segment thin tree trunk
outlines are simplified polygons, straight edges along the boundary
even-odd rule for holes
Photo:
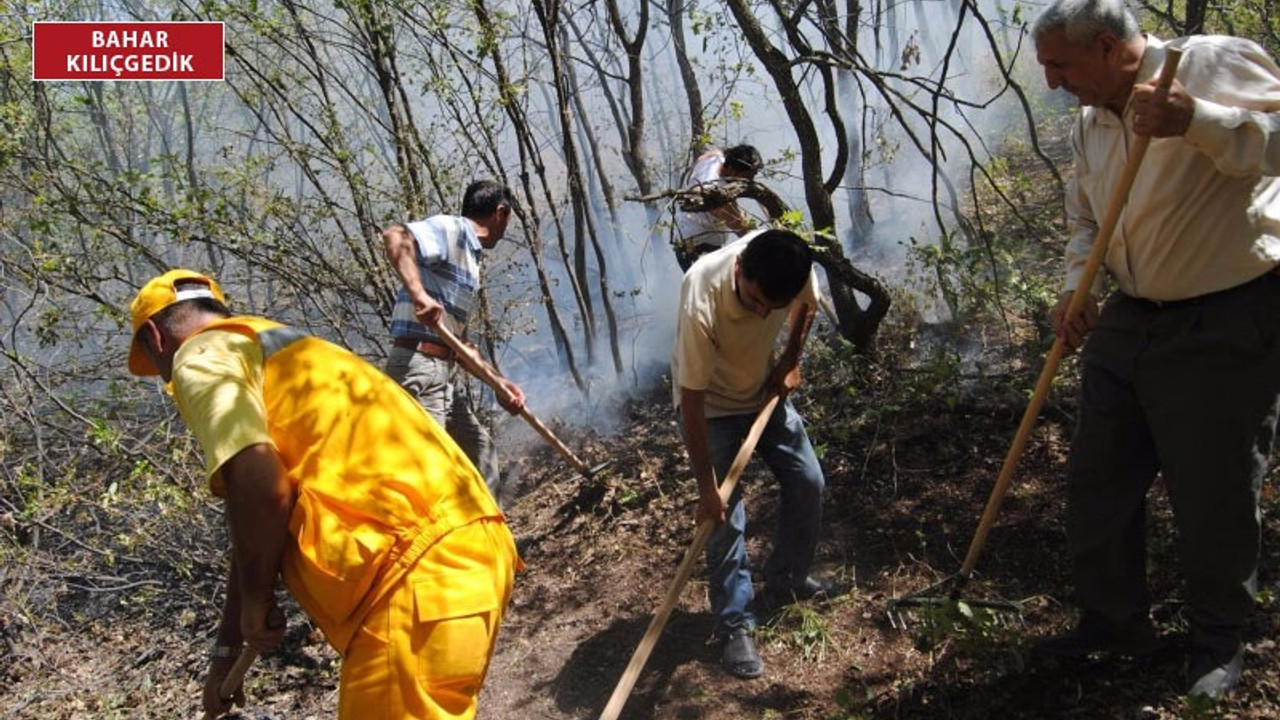
[[[589,367],[595,363],[595,339],[596,325],[591,297],[585,286],[588,275],[586,264],[586,222],[583,204],[583,186],[576,147],[572,137],[572,124],[566,92],[566,82],[562,68],[564,57],[557,43],[560,7],[558,0],[536,0],[532,3],[543,32],[543,40],[547,47],[555,93],[549,103],[554,109],[560,125],[560,147],[568,179],[568,196],[570,201],[574,239],[571,263],[566,252],[564,234],[559,239],[562,256],[565,256],[567,275],[573,292],[583,318],[583,336]]]
[[[529,174],[521,171],[520,179],[524,194],[529,202],[528,212],[519,206],[515,210],[525,230],[543,304],[551,331],[563,361],[580,391],[587,394],[588,388],[577,366],[572,345],[555,303],[550,280],[542,259],[541,225]],[[540,178],[544,194],[548,192],[545,171],[538,156],[538,149],[526,119],[516,97],[501,54],[495,45],[490,54],[494,64],[495,76],[503,95],[502,105],[515,131],[522,168],[533,167]],[[473,9],[483,31],[491,35],[496,31],[484,0],[474,0]]]
[[[651,175],[644,150],[644,139],[646,118],[643,85],[643,69],[641,53],[647,36],[650,0],[635,0],[639,15],[634,37],[628,39],[627,31],[619,10],[617,0],[607,0],[606,5],[610,22],[626,52],[628,69],[626,80],[629,92],[631,114],[627,129],[627,141],[624,157],[636,180],[641,193],[648,194],[652,189]]]
[[[822,150],[818,135],[805,101],[791,73],[792,62],[771,43],[746,0],[726,0],[746,40],[773,80],[801,148],[802,179],[813,228],[835,228],[834,211],[829,188],[823,182],[821,162]],[[819,251],[815,257],[827,273],[828,283],[836,311],[839,331],[862,351],[869,350],[880,321],[888,310],[889,297],[883,286],[869,275],[856,271],[848,261],[839,242],[815,242]],[[862,292],[871,300],[865,311],[857,301],[855,290]],[[839,171],[833,169],[833,177],[839,177]],[[837,136],[842,145],[845,138]]]
[[[687,161],[685,165],[691,164],[709,143],[704,116],[704,104],[697,76],[689,57],[685,40],[683,20],[687,5],[687,0],[668,0],[667,17],[671,28],[673,47],[688,106],[690,133]]]

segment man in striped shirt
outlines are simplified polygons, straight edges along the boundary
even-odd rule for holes
[[[478,469],[495,499],[499,499],[500,481],[496,448],[488,430],[477,418],[469,388],[458,367],[477,373],[471,362],[486,363],[478,354],[456,355],[434,329],[440,325],[459,338],[464,338],[479,288],[481,251],[493,248],[504,236],[512,210],[509,190],[493,180],[480,180],[469,185],[464,193],[461,216],[439,214],[420,221],[394,224],[383,233],[384,251],[403,284],[396,297],[391,326],[393,345],[386,366],[387,373],[415,396],[431,416],[446,429]],[[512,414],[519,412],[526,398],[518,385],[502,378],[502,388],[496,392],[498,402]]]

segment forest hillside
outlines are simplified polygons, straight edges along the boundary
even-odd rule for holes
[[[552,3],[541,0],[357,0],[340,2],[135,0],[107,4],[68,0],[0,8],[0,566],[0,720],[194,720],[221,602],[229,547],[222,507],[205,485],[200,451],[162,387],[126,373],[127,301],[148,278],[177,265],[218,276],[239,312],[268,315],[344,345],[381,367],[396,284],[380,235],[392,223],[456,210],[463,186],[478,177],[496,177],[513,191],[516,215],[506,238],[488,257],[471,340],[527,392],[530,409],[589,465],[609,465],[585,479],[519,418],[488,408],[511,492],[505,507],[524,558],[480,703],[483,720],[593,718],[603,709],[693,538],[694,484],[670,402],[669,356],[678,271],[671,245],[683,171],[706,148],[755,141],[766,160],[757,189],[739,199],[756,222],[789,226],[814,243],[828,297],[804,356],[805,382],[793,397],[821,458],[828,484],[817,570],[854,588],[831,603],[802,603],[770,617],[757,638],[767,671],[756,681],[732,680],[720,671],[699,563],[621,715],[627,720],[1135,719],[1280,717],[1280,507],[1273,470],[1263,488],[1263,560],[1241,687],[1215,708],[1181,697],[1185,605],[1168,503],[1159,480],[1152,490],[1149,528],[1154,620],[1171,647],[1144,660],[1045,661],[1027,651],[1035,640],[1069,627],[1073,617],[1063,524],[1065,466],[1076,415],[1077,367],[1071,357],[1060,368],[961,602],[901,609],[893,601],[916,593],[935,598],[962,563],[1052,341],[1046,315],[1059,286],[1074,102],[1045,88],[1025,31],[1043,2],[780,3],[767,1]],[[33,82],[31,23],[102,19],[224,22],[227,79],[211,83]],[[283,646],[251,669],[243,718],[306,720],[334,717],[339,659],[294,606]],[[1135,3],[1144,28],[1167,38],[1198,31],[1236,33],[1280,52],[1280,27],[1272,1]],[[778,495],[766,470],[753,462],[744,475],[752,559],[767,554]]]

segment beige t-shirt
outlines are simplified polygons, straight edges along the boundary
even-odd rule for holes
[[[733,279],[735,262],[755,234],[750,234],[741,240],[702,257],[686,274],[681,287],[676,341],[671,361],[674,402],[678,407],[681,387],[706,392],[706,417],[755,412],[765,401],[764,383],[774,364],[774,352],[780,333],[796,303],[817,304],[818,292],[816,279],[812,272],[808,282],[791,304],[762,318],[749,311],[737,298]]]

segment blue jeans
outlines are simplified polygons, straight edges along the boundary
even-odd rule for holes
[[[762,434],[755,451],[771,470],[780,487],[781,499],[772,552],[763,567],[766,589],[789,590],[803,585],[815,555],[821,521],[824,476],[801,419],[788,399],[775,409]],[[712,532],[705,549],[711,607],[716,620],[715,635],[723,635],[738,627],[753,629],[757,621],[749,608],[754,594],[745,543],[746,517],[740,482],[730,498],[726,522]],[[707,419],[709,451],[718,482],[723,481],[756,416],[752,413]]]

